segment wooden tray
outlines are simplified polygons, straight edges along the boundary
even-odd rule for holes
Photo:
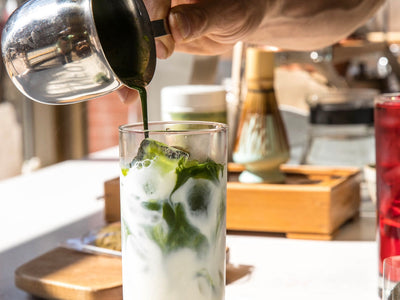
[[[227,189],[227,229],[231,230],[285,233],[288,238],[296,238],[330,240],[338,228],[347,221],[358,214],[360,203],[360,170],[356,168],[339,168],[312,166],[282,166],[282,170],[286,175],[286,182],[282,184],[247,184],[237,182],[238,174],[244,169],[240,166],[230,165],[230,176]]]
[[[235,231],[249,231],[283,233],[289,238],[298,238],[330,240],[339,227],[347,221],[358,214],[360,203],[360,170],[356,168],[322,167],[318,166],[292,166],[284,165],[280,168],[286,175],[286,182],[282,184],[248,184],[237,182],[238,174],[243,170],[242,166],[235,164],[228,164],[229,175],[227,187],[227,229]],[[105,218],[108,223],[120,220],[119,189],[119,179],[115,178],[104,183],[105,195]]]

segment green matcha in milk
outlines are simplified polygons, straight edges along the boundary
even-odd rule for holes
[[[166,142],[179,143],[176,147],[165,144],[149,137],[147,118],[147,102],[145,88],[133,87],[138,89],[142,101],[143,124],[146,134],[140,144],[136,155],[130,163],[121,166],[121,213],[122,245],[123,299],[158,300],[223,300],[225,283],[225,235],[226,189],[226,163],[218,163],[211,159],[209,151],[210,136],[190,127],[174,132],[171,124],[170,131],[156,134]],[[195,150],[187,150],[188,147]]]

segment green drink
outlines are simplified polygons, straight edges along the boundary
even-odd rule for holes
[[[159,300],[224,300],[225,272],[225,233],[227,162],[227,128],[225,124],[202,122],[149,122],[148,138],[144,138],[143,124],[128,125],[120,127],[122,249],[123,259],[123,287],[124,299]]]

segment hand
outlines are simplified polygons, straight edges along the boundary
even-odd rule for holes
[[[265,16],[266,4],[269,1],[261,0],[216,0],[212,1],[206,0],[172,0],[172,7],[169,14],[168,19],[172,36],[175,43],[175,50],[188,53],[207,55],[216,55],[230,50],[236,42],[240,41],[257,29]],[[168,49],[167,54],[171,53]]]
[[[206,0],[164,0],[160,1],[150,0],[144,0],[145,5],[151,20],[168,18],[171,35],[156,38],[156,47],[157,57],[163,59],[168,58],[175,50],[188,53],[197,54],[216,55],[228,51],[236,43],[254,31],[258,27],[265,16],[265,8],[268,1],[262,0],[216,0],[212,1]]]

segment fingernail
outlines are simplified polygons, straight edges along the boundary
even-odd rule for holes
[[[156,51],[157,57],[161,59],[165,59],[168,58],[168,51],[166,46],[165,45],[162,41],[157,40],[155,41],[156,47]]]
[[[190,33],[190,26],[187,16],[179,12],[174,12],[172,15],[175,20],[176,23],[180,34],[181,36],[181,40],[184,40],[189,37]]]

